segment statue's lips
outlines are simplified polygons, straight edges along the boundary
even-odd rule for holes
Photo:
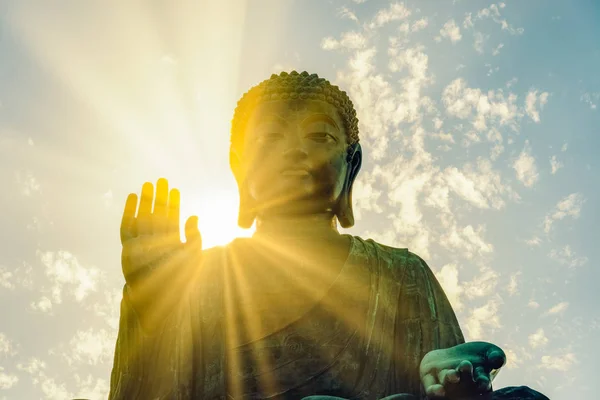
[[[286,169],[281,172],[281,175],[285,176],[289,176],[302,177],[310,176],[312,174],[308,171],[303,169]]]

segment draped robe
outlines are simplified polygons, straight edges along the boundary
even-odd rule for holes
[[[465,341],[447,297],[430,269],[422,259],[407,249],[393,248],[368,239],[347,235],[351,238],[349,254],[332,285],[313,307],[288,325],[258,340],[230,347],[231,338],[246,328],[243,323],[234,324],[225,316],[243,299],[232,295],[232,266],[240,259],[239,248],[247,244],[248,239],[237,239],[228,244],[203,251],[203,262],[191,290],[168,316],[159,330],[150,335],[144,333],[124,289],[111,381],[110,400],[159,399],[300,399],[306,396],[319,394],[361,399],[378,399],[395,393],[409,393],[425,398],[419,376],[419,363],[429,350],[452,347]],[[260,309],[255,317],[260,319]]]

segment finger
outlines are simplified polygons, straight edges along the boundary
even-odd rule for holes
[[[168,224],[167,215],[168,189],[168,182],[165,178],[161,178],[157,181],[156,188],[156,195],[153,213],[152,214],[152,227],[154,232],[159,233],[163,233],[167,231]]]
[[[445,398],[445,394],[446,394],[444,387],[440,384],[435,384],[425,388],[427,398],[432,399],[441,399]]]
[[[198,216],[192,216],[187,219],[185,226],[186,245],[193,245],[194,247],[198,245],[201,249],[202,242],[201,244],[201,235],[198,228]]]
[[[428,393],[429,388],[439,385],[437,378],[434,374],[430,372],[421,379],[421,382],[423,383],[423,387],[429,396],[429,391]]]
[[[168,230],[171,235],[179,241],[179,237],[180,207],[180,193],[178,189],[172,189],[170,192],[168,204]]]
[[[143,184],[141,196],[140,204],[137,217],[137,223],[138,235],[146,235],[151,233],[151,213],[153,198],[153,186],[149,181]]]
[[[137,206],[137,195],[134,193],[130,193],[127,198],[124,211],[122,218],[120,230],[121,243],[123,244],[126,240],[133,238],[136,234],[135,229],[135,214]]]
[[[460,376],[457,370],[455,369],[442,369],[438,374],[438,380],[442,386],[446,387],[447,385],[452,384],[458,383],[460,380]]]
[[[491,388],[491,382],[483,366],[477,366],[474,371],[474,380],[477,387],[480,392],[488,392]]]
[[[487,367],[491,369],[498,369],[502,367],[506,362],[506,356],[504,352],[500,349],[499,348],[497,349],[492,351],[488,354],[487,359]]]
[[[467,360],[464,360],[457,366],[456,371],[458,372],[460,379],[461,382],[472,382],[474,381],[473,376],[473,367],[472,363]]]

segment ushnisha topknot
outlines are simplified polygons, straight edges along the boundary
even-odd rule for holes
[[[324,101],[336,107],[343,122],[347,137],[349,146],[359,142],[358,119],[352,102],[345,92],[340,90],[338,86],[331,85],[329,81],[314,74],[304,71],[300,73],[293,71],[289,73],[283,71],[278,75],[273,73],[270,78],[263,81],[246,92],[237,103],[231,126],[231,149],[239,154],[242,147],[244,130],[250,116],[257,105],[265,101],[295,99],[310,99]]]

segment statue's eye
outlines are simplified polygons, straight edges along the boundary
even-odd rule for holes
[[[275,132],[266,132],[260,135],[261,140],[266,141],[273,141],[279,139],[283,136],[281,133]]]
[[[308,139],[309,138],[320,143],[325,143],[333,139],[331,135],[326,132],[312,132],[307,135]]]

